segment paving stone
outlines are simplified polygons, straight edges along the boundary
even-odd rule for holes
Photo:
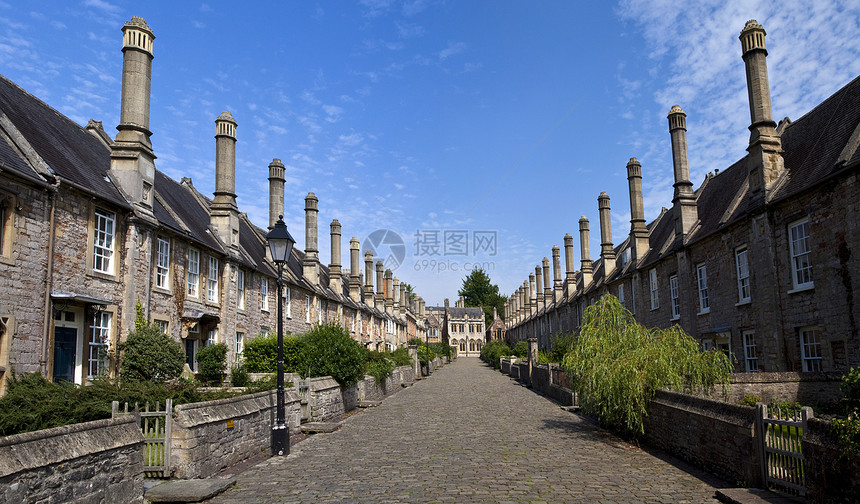
[[[665,454],[643,450],[620,439],[577,414],[560,409],[557,404],[512,381],[475,359],[461,358],[380,403],[346,419],[335,433],[313,436],[293,447],[290,456],[270,459],[238,475],[237,486],[211,499],[212,504],[257,504],[289,502],[333,503],[338,502],[440,502],[665,502],[714,503],[715,490],[730,485]]]
[[[196,503],[212,497],[226,490],[232,485],[236,483],[236,479],[194,479],[190,480],[179,480],[169,481],[153,487],[147,490],[144,497],[150,502],[155,503]]]

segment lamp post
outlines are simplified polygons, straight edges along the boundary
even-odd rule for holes
[[[425,348],[427,360],[427,376],[431,375],[430,374],[430,361],[429,338],[429,322],[425,320]]]
[[[277,383],[276,416],[275,423],[272,427],[271,450],[272,455],[285,455],[289,453],[289,432],[285,420],[284,383],[283,320],[282,277],[283,267],[288,260],[295,241],[289,233],[281,215],[270,232],[266,236],[272,258],[277,266],[278,273],[277,280],[277,341],[278,352],[277,359]]]

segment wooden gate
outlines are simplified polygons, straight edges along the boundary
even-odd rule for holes
[[[814,416],[812,408],[808,407],[796,408],[786,408],[770,407],[758,402],[757,407],[757,431],[761,434],[762,452],[762,476],[768,488],[773,488],[796,495],[805,496],[807,492],[805,480],[804,458],[802,453],[801,444],[808,419]]]
[[[139,415],[140,421],[140,427],[145,439],[144,448],[144,466],[145,476],[151,478],[169,478],[171,474],[170,461],[171,455],[170,442],[172,430],[172,399],[167,399],[162,411],[160,402],[156,402],[152,410],[148,401],[144,406],[143,412],[139,410],[139,405],[135,402],[134,409],[131,413]],[[112,417],[124,414],[130,414],[128,402],[124,404],[124,411],[120,411],[118,401],[112,401]]]

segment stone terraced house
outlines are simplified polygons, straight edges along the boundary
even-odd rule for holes
[[[799,119],[773,121],[766,63],[765,30],[754,20],[747,23],[740,35],[747,80],[751,119],[748,153],[728,168],[710,173],[695,191],[690,180],[686,141],[686,115],[679,105],[670,108],[668,121],[675,177],[673,202],[652,223],[645,222],[641,180],[647,170],[633,157],[627,165],[631,222],[630,235],[619,245],[613,245],[610,224],[610,197],[604,192],[598,196],[601,256],[592,262],[589,252],[589,219],[579,218],[580,266],[575,268],[573,236],[564,236],[566,271],[562,279],[558,246],[553,249],[554,275],[550,283],[548,257],[510,297],[505,312],[508,338],[512,341],[535,337],[542,348],[550,347],[553,334],[578,330],[585,308],[607,292],[617,296],[646,327],[667,327],[675,323],[699,340],[703,349],[716,348],[732,353],[738,372],[841,372],[860,364],[858,293],[860,289],[860,214],[860,77],[856,78]]]
[[[235,190],[235,152],[238,125],[228,111],[216,118],[216,188],[213,199],[201,194],[187,177],[177,182],[156,169],[149,128],[149,100],[153,33],[143,19],[135,16],[123,27],[123,66],[121,120],[113,140],[96,120],[82,127],[0,75],[0,393],[8,375],[38,371],[51,379],[85,383],[94,376],[115,371],[111,353],[134,325],[136,303],[141,303],[146,316],[184,346],[188,365],[194,370],[196,351],[213,342],[227,343],[229,363],[239,360],[246,340],[277,329],[276,267],[268,257],[267,229],[256,226],[237,208]],[[423,300],[417,297],[410,302],[404,286],[377,262],[377,293],[373,293],[373,256],[365,253],[366,282],[361,282],[358,238],[351,238],[349,270],[341,268],[341,225],[336,219],[330,225],[332,265],[319,264],[317,234],[318,198],[311,192],[305,199],[305,251],[294,249],[284,271],[284,326],[286,332],[301,333],[318,323],[340,320],[357,340],[373,350],[405,345],[408,337],[424,337]],[[284,213],[284,165],[276,158],[269,166],[269,227]]]

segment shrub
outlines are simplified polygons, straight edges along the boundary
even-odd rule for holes
[[[230,377],[230,382],[232,386],[237,387],[247,387],[251,381],[249,372],[245,369],[244,364],[240,364],[231,368]]]
[[[633,317],[614,296],[606,295],[586,310],[579,337],[563,363],[567,375],[578,395],[584,412],[596,415],[601,423],[625,435],[636,437],[644,434],[644,420],[647,405],[657,389],[664,388],[685,392],[699,387],[708,389],[719,383],[728,388],[732,365],[725,353],[717,351],[701,352],[696,341],[676,326],[665,330],[649,330],[638,324]]]
[[[243,361],[246,370],[250,373],[264,373],[275,372],[277,367],[277,336],[272,334],[263,335],[261,334],[245,342],[244,348],[242,353]]]
[[[428,362],[436,358],[437,356],[433,349],[422,343],[418,345],[417,350],[419,361],[422,366],[427,366]]]
[[[398,347],[395,351],[391,353],[391,357],[394,362],[396,366],[413,366],[413,360],[408,351],[407,347]]]
[[[528,358],[528,345],[527,341],[520,341],[515,344],[512,350],[512,354],[520,358]]]
[[[342,386],[349,386],[363,378],[367,351],[363,346],[351,338],[345,328],[337,323],[332,322],[316,326],[302,336],[301,355],[300,364],[303,368],[297,372],[306,377],[331,376]]]
[[[453,353],[453,347],[443,342],[437,342],[430,345],[432,352],[437,356],[445,356],[450,357]]]
[[[561,363],[564,357],[572,347],[575,341],[575,337],[571,332],[566,334],[559,334],[552,338],[552,348],[548,351],[539,351],[539,363]],[[543,360],[541,360],[540,353],[544,354]]]
[[[841,389],[850,409],[856,410],[860,410],[860,365],[848,371],[850,372],[842,377]]]
[[[481,353],[481,357],[495,368],[500,368],[500,357],[511,355],[511,349],[506,343],[500,340],[493,340],[482,347]]]
[[[160,330],[156,325],[144,323],[136,330],[128,334],[127,339],[119,345],[121,358],[120,363],[120,377],[123,382],[142,381],[164,382],[179,377],[182,372],[185,362],[185,355],[180,343],[174,340]]]
[[[365,373],[375,378],[378,384],[382,385],[395,369],[395,363],[391,356],[391,354],[387,352],[369,351],[367,354],[366,366]]]
[[[206,384],[215,386],[220,385],[223,380],[226,369],[226,362],[227,346],[223,343],[217,343],[208,345],[198,351],[196,359],[199,365],[199,373],[201,381]]]
[[[755,407],[758,402],[762,400],[760,395],[752,394],[745,394],[738,403],[742,405]]]

